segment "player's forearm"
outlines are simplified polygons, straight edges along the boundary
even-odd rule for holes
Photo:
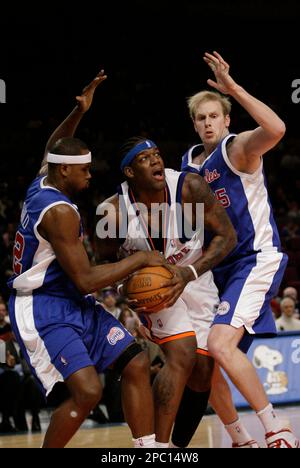
[[[145,266],[146,266],[145,256],[143,252],[139,252],[118,262],[101,265],[91,268],[89,274],[82,274],[75,279],[75,283],[81,293],[86,294],[93,292],[97,290],[111,285],[123,279],[137,270]]]
[[[250,94],[244,89],[238,85],[233,88],[230,94],[250,115],[256,122],[256,123],[273,136],[280,138],[284,135],[285,131],[285,124],[273,110],[265,104]]]
[[[51,148],[58,139],[65,137],[73,137],[80,122],[84,114],[84,113],[79,112],[77,105],[63,122],[57,127],[51,135],[46,145],[45,152],[45,156],[43,160],[42,165],[46,164],[46,154]]]
[[[193,264],[199,276],[212,269],[217,265],[233,250],[237,242],[237,238],[234,230],[227,235],[217,235],[213,238],[204,254],[198,261]]]

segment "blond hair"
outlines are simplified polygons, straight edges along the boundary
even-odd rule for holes
[[[222,109],[224,116],[230,114],[231,108],[231,103],[229,98],[223,95],[218,92],[204,90],[195,94],[187,99],[188,106],[190,115],[193,121],[195,120],[196,112],[199,105],[203,102],[212,101],[216,101],[220,103],[222,107]]]

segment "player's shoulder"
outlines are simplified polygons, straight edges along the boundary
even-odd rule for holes
[[[48,207],[49,205],[53,205],[62,203],[68,204],[73,206],[71,200],[65,195],[57,189],[43,186],[41,178],[37,178],[31,185],[28,190],[26,196],[25,203],[28,211],[35,212],[41,211]]]
[[[119,204],[119,199],[120,195],[119,193],[115,193],[115,194],[107,198],[101,202],[98,206],[105,207],[109,207],[107,206],[112,205],[117,208]]]
[[[197,199],[199,195],[204,193],[207,189],[207,184],[202,176],[196,173],[188,172],[185,175],[185,176],[182,188],[182,196],[184,201],[193,201],[191,200],[195,198],[196,195]]]
[[[182,159],[181,166],[181,170],[193,172],[198,172],[199,170],[199,166],[193,163],[193,159],[198,156],[200,155],[203,150],[203,145],[201,144],[197,144],[192,146],[183,154]]]
[[[185,185],[192,189],[197,187],[204,182],[205,182],[203,177],[198,173],[189,172],[185,172],[183,171],[185,175],[184,180],[184,185]]]
[[[70,232],[71,228],[73,227],[78,230],[78,224],[80,224],[80,215],[78,211],[76,206],[68,203],[58,203],[56,204],[50,204],[46,212],[44,212],[41,222],[41,226],[46,229],[50,231],[51,230],[59,231],[61,229],[66,229],[67,232]]]

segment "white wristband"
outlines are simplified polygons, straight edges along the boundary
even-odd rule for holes
[[[195,279],[198,279],[198,275],[196,270],[194,266],[192,265],[187,265],[187,267],[189,267],[192,271],[195,277]]]

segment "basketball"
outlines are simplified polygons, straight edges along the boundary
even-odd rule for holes
[[[164,302],[161,298],[161,294],[166,293],[169,288],[161,288],[161,284],[167,280],[172,278],[172,273],[166,268],[162,266],[157,266],[153,267],[149,267],[143,268],[135,272],[124,284],[124,294],[131,300],[137,300],[136,307],[146,307],[144,313],[154,313],[159,311],[164,308]]]

